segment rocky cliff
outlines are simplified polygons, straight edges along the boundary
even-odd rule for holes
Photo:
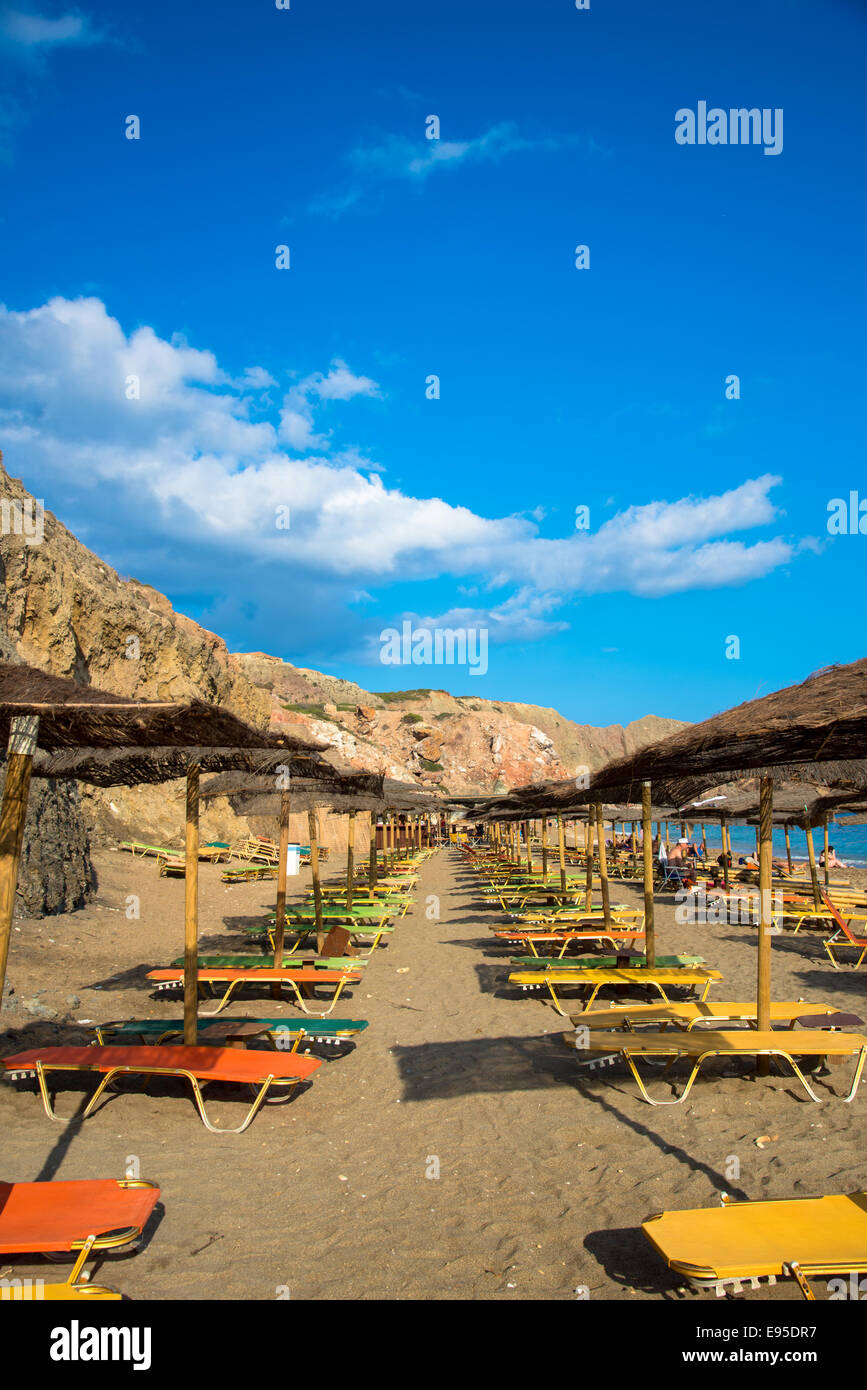
[[[438,689],[373,693],[349,681],[290,664],[264,653],[230,654],[221,638],[176,611],[165,596],[141,581],[120,575],[86,547],[52,513],[41,514],[24,486],[5,472],[0,458],[0,653],[110,691],[152,698],[196,696],[225,706],[259,728],[303,725],[354,765],[452,793],[489,793],[536,780],[574,776],[579,766],[594,769],[613,756],[632,750],[680,726],[677,722],[648,716],[625,727],[598,728],[576,724],[552,709],[451,695]],[[61,911],[79,904],[93,884],[87,846],[135,836],[179,846],[183,808],[182,785],[170,782],[164,787],[101,790],[43,787],[36,792],[28,828],[20,901],[30,911]],[[247,824],[222,801],[208,807],[202,826],[204,835],[225,840],[247,832]],[[345,820],[322,814],[323,843],[336,847],[344,845]],[[293,821],[293,834],[306,841],[305,821]],[[359,854],[366,850],[366,836],[360,825]]]

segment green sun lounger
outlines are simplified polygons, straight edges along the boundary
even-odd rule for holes
[[[536,968],[540,973],[571,969],[617,968],[618,956],[591,956],[581,957],[548,957],[528,956],[511,958],[508,964],[511,968]],[[667,968],[681,966],[702,966],[705,959],[697,955],[668,955],[656,957],[656,966]],[[632,957],[628,963],[634,966],[642,964],[643,959]]]
[[[202,955],[197,958],[198,966],[202,968],[224,968],[253,969],[271,965],[270,954],[263,953],[257,956],[247,955]],[[362,969],[368,964],[367,957],[298,957],[293,955],[284,959],[284,967],[291,968],[305,966],[332,969],[339,969],[347,967]],[[172,968],[183,968],[185,958],[181,957],[171,962]]]
[[[299,1050],[305,1050],[305,1040],[327,1044],[338,1044],[348,1041],[368,1027],[368,1021],[360,1020],[305,1017],[299,1020],[283,1018],[257,1018],[246,1016],[231,1020],[232,1027],[250,1024],[266,1025],[269,1036],[279,1050],[288,1050],[283,1044],[302,1035]],[[159,1043],[183,1035],[183,1019],[161,1020],[150,1019],[126,1021],[92,1026],[100,1044],[120,1043],[136,1037],[146,1043],[152,1039]],[[201,1042],[208,1043],[207,1032],[212,1029],[219,1036],[225,1034],[228,1025],[224,1019],[198,1018],[197,1031]]]
[[[130,851],[134,856],[138,855],[144,857],[148,856],[173,858],[181,852],[164,847],[140,842],[123,842],[119,845],[120,849]]]

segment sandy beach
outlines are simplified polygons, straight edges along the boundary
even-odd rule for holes
[[[154,1086],[154,1094],[116,1094],[85,1123],[51,1124],[33,1088],[0,1085],[3,1178],[19,1180],[121,1176],[131,1160],[163,1189],[160,1215],[138,1254],[104,1259],[97,1278],[135,1299],[574,1299],[581,1288],[593,1299],[714,1299],[712,1294],[683,1293],[639,1231],[641,1221],[662,1209],[717,1205],[720,1191],[747,1198],[843,1193],[867,1187],[863,1132],[864,1090],[852,1105],[842,1104],[849,1063],[817,1081],[828,1102],[812,1105],[791,1078],[724,1075],[724,1066],[710,1064],[683,1106],[656,1110],[642,1101],[625,1067],[581,1071],[560,1038],[567,1025],[539,995],[523,995],[506,984],[510,952],[490,936],[498,914],[482,905],[478,881],[454,849],[444,849],[423,866],[414,905],[339,1004],[337,1015],[370,1020],[356,1047],[319,1067],[309,1088],[287,1104],[266,1106],[243,1136],[207,1134],[181,1085]],[[88,908],[67,916],[15,922],[7,977],[14,991],[0,1022],[0,1052],[7,1055],[38,1043],[84,1041],[91,1036],[75,1020],[178,1016],[180,1004],[151,995],[144,973],[177,958],[183,946],[183,882],[159,878],[155,862],[100,850],[98,894]],[[815,930],[774,938],[772,996],[834,1004],[867,1019],[867,971],[833,970]],[[698,953],[725,976],[710,997],[749,1000],[755,991],[756,933],[751,927],[678,925],[671,894],[656,905],[659,949]],[[200,883],[201,952],[245,946],[237,928],[273,905],[274,883],[224,886],[217,866],[202,865]],[[295,1008],[260,995],[231,1005],[232,1014],[299,1016]],[[60,1116],[74,1117],[86,1088],[74,1080],[57,1095]],[[220,1123],[237,1123],[243,1104],[226,1093],[212,1104]],[[797,1287],[787,1282],[746,1296],[755,1299],[798,1299]],[[638,903],[638,885],[617,883],[613,900]],[[46,1277],[47,1264],[16,1261],[15,1274]],[[59,1014],[59,1021],[37,1018],[21,1008],[23,1000]],[[124,915],[129,894],[140,898],[140,920]],[[309,884],[308,870],[295,882],[298,897]]]

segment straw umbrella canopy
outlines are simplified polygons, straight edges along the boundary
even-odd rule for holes
[[[39,749],[38,775],[97,781],[96,785],[116,785],[119,767],[110,772],[111,750],[158,750],[150,770],[143,761],[128,781],[165,781],[166,749],[177,749],[171,777],[187,771],[187,859],[195,848],[195,870],[188,876],[185,919],[185,1021],[190,990],[195,988],[195,946],[198,851],[198,763],[189,760],[203,749],[223,751],[270,749],[285,759],[299,747],[310,757],[319,745],[307,738],[261,733],[227,711],[199,700],[171,701],[136,700],[100,691],[22,664],[0,663],[0,730],[8,738],[6,770],[0,814],[0,998],[5,975],[29,791],[35,756]],[[51,772],[46,772],[45,752],[58,757]],[[188,971],[187,957],[194,963]]]

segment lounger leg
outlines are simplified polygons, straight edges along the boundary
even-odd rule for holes
[[[83,1114],[83,1119],[89,1117],[107,1087],[114,1077],[124,1070],[124,1068],[114,1068],[107,1072],[99,1084],[96,1090],[87,1105]]]
[[[200,1016],[204,1018],[215,1017],[223,1011],[230,1001],[235,990],[243,981],[237,979],[228,982],[228,987],[215,1010],[207,1012],[202,1012]]]
[[[46,1113],[49,1118],[59,1122],[64,1123],[56,1114],[49,1095],[44,1067],[41,1061],[36,1061],[36,1072],[43,1105]]]
[[[848,1103],[853,1100],[857,1091],[867,1058],[867,1048],[862,1048],[858,1057],[851,1087],[848,1094],[843,1100]]]
[[[205,1109],[201,1089],[197,1079],[192,1073],[185,1073],[191,1083],[195,1100],[200,1116],[204,1124],[209,1131],[216,1134],[239,1134],[245,1131],[251,1123],[264,1101],[274,1079],[272,1075],[267,1077],[257,1094],[255,1099],[241,1125],[237,1127],[221,1127],[213,1125],[208,1118]]]
[[[635,1064],[633,1056],[626,1050],[623,1055],[645,1100],[653,1106],[668,1106],[683,1103],[691,1089],[705,1055],[714,1055],[712,1054],[703,1054],[696,1062],[684,1088],[680,1095],[671,1100],[662,1101],[651,1098]]]
[[[546,978],[546,984],[553,1001],[555,1009],[561,1016],[565,1016],[563,1009],[562,1009],[553,983],[550,978]]]
[[[816,1094],[806,1079],[803,1073],[790,1054],[781,1051],[777,1054],[787,1060],[792,1067],[796,1075],[813,1101],[817,1103],[822,1103],[822,1097]]]

